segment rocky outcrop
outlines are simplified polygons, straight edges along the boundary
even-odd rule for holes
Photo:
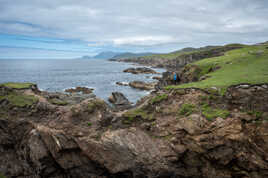
[[[140,67],[138,68],[129,68],[123,71],[123,72],[135,74],[159,74],[157,72],[152,69],[144,67]]]
[[[171,85],[175,85],[180,83],[181,81],[179,73],[176,73],[177,77],[177,79],[178,80],[174,81],[174,77],[175,73],[173,72],[166,71],[168,72],[164,72],[163,71],[162,76],[159,80],[157,84],[155,85],[155,89],[160,90],[164,88],[166,86]]]
[[[32,177],[39,178],[92,177],[127,177],[131,178],[138,177],[166,178],[170,177],[231,178],[264,178],[268,176],[268,125],[266,113],[268,109],[267,102],[268,91],[267,84],[257,85],[245,84],[229,88],[226,97],[211,95],[201,90],[195,89],[182,89],[156,93],[148,97],[136,107],[125,112],[112,112],[109,107],[104,101],[97,99],[91,99],[85,100],[78,104],[70,106],[58,106],[51,104],[41,95],[32,92],[0,87],[0,101],[8,100],[9,105],[0,105],[0,173],[7,177],[27,178]],[[13,96],[24,96],[33,95],[39,99],[27,105],[21,105],[5,97],[10,92],[18,94]],[[46,103],[48,107],[44,107],[40,110],[40,103]],[[220,109],[226,109],[229,113],[223,115]],[[211,111],[217,109],[216,115],[211,116]],[[248,112],[251,108],[255,109],[254,113]],[[262,115],[256,113],[256,111],[263,113]],[[249,103],[250,107],[245,104]]]
[[[133,81],[129,83],[129,86],[136,89],[145,90],[153,90],[156,84],[155,82],[151,83],[147,83],[142,81]]]
[[[131,103],[129,101],[122,93],[118,92],[113,92],[111,96],[108,99],[109,102],[116,106],[116,108],[123,110],[125,109],[129,109],[131,107]]]
[[[92,93],[94,89],[85,87],[78,87],[74,88],[66,89],[65,92],[70,93],[78,93],[87,94],[91,94]]]

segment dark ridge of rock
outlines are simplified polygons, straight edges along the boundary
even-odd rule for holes
[[[153,90],[155,86],[156,83],[152,82],[154,83],[148,83],[141,81],[133,81],[129,83],[129,85],[130,87],[142,90]]]
[[[135,74],[159,74],[157,72],[152,69],[144,67],[140,67],[138,68],[129,68],[123,71],[123,72]]]
[[[118,92],[113,92],[111,96],[108,99],[108,101],[114,105],[115,105],[116,108],[121,109],[129,109],[131,107],[131,103],[129,101],[122,93]]]
[[[92,93],[94,89],[85,87],[78,87],[74,88],[66,89],[65,92],[70,93],[80,93],[81,92],[83,94],[91,94]]]

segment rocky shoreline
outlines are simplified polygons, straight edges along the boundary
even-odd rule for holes
[[[52,104],[45,96],[47,93],[40,92],[34,85],[22,89],[1,85],[0,90],[0,172],[7,177],[96,177],[201,177],[266,177],[268,173],[268,141],[268,123],[266,119],[268,115],[268,93],[267,84],[257,85],[246,85],[231,86],[225,96],[220,96],[198,89],[182,89],[153,93],[145,98],[132,109],[124,111],[115,112],[102,100],[95,98],[85,99],[79,103],[63,105]],[[210,116],[211,110],[217,110],[216,116]],[[252,107],[259,112],[251,111]],[[24,100],[20,100],[22,96]]]

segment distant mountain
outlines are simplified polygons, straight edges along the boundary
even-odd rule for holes
[[[135,53],[127,52],[123,53],[118,52],[106,51],[107,52],[102,52],[95,56],[84,56],[80,58],[83,59],[118,59],[129,58],[133,58],[147,56],[154,55],[154,53]]]
[[[91,56],[82,56],[81,59],[90,59],[94,57]]]
[[[204,50],[208,50],[219,47],[220,46],[207,46],[199,48],[194,48],[190,47],[184,48],[183,49],[172,52],[169,54],[184,53],[191,52]]]
[[[100,59],[108,59],[112,58],[117,55],[122,54],[118,52],[106,51],[107,52],[102,52],[97,55],[91,58]]]
[[[133,58],[147,56],[154,55],[154,53],[135,53],[125,52],[127,53],[123,53],[113,56],[112,59],[120,59],[129,58]]]

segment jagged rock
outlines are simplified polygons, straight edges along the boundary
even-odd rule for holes
[[[164,72],[162,73],[162,77],[156,85],[155,88],[158,90],[162,89],[166,86],[168,85],[172,85],[179,84],[180,80],[179,74],[177,73],[176,72],[177,77],[177,81],[174,81],[174,72],[166,71],[168,72]]]
[[[129,68],[123,71],[123,72],[135,74],[159,74],[157,72],[152,69],[144,67],[140,67],[138,68]]]
[[[66,89],[65,92],[70,93],[80,93],[81,92],[83,94],[91,94],[92,93],[94,89],[85,87],[78,87],[74,88]]]
[[[131,107],[131,103],[129,101],[122,93],[118,92],[113,92],[111,96],[108,99],[108,101],[116,106],[116,108],[121,109],[126,109]]]
[[[153,90],[155,86],[156,83],[148,83],[141,81],[133,81],[129,83],[129,85],[130,87],[142,90]]]

